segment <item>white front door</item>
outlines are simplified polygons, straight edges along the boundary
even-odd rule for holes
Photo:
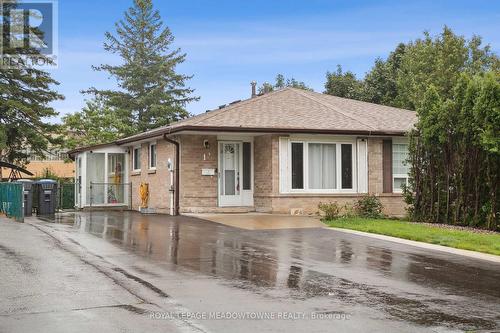
[[[219,182],[219,207],[236,206],[253,206],[253,173],[252,169],[253,161],[251,150],[252,145],[248,142],[226,141],[219,141],[219,166],[218,170]]]

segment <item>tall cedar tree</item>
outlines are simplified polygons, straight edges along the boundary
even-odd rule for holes
[[[32,153],[41,155],[46,152],[50,144],[57,144],[58,140],[53,134],[57,132],[57,126],[47,122],[47,118],[57,116],[57,112],[48,104],[64,97],[53,90],[51,86],[60,84],[45,71],[25,65],[16,68],[0,70],[0,160],[23,164],[27,159],[26,149],[30,149]],[[32,47],[28,49],[23,49],[22,53],[43,58],[50,62],[49,58],[41,54],[37,48]],[[4,47],[4,55],[17,53],[21,50]],[[15,3],[6,3],[3,8],[10,6],[15,7]],[[6,30],[3,29],[3,40],[7,40]]]
[[[105,50],[120,56],[123,63],[117,66],[104,64],[93,69],[107,72],[118,81],[119,90],[99,90],[95,88],[91,88],[87,91],[103,98],[109,108],[116,111],[118,118],[123,122],[124,134],[134,134],[162,126],[186,117],[190,114],[185,110],[186,103],[200,99],[192,96],[193,89],[186,87],[186,81],[193,77],[176,73],[176,66],[185,61],[186,54],[182,53],[180,49],[171,50],[174,37],[169,28],[164,26],[158,10],[153,9],[152,0],[134,0],[133,6],[124,13],[124,19],[116,23],[116,34],[106,33],[104,46]]]
[[[399,68],[396,82],[398,93],[394,104],[407,108],[416,110],[419,120],[411,136],[409,155],[411,164],[410,179],[410,187],[406,192],[405,198],[410,205],[410,216],[418,221],[450,223],[500,229],[499,214],[499,178],[500,152],[498,134],[500,130],[500,96],[500,75],[495,69],[499,58],[490,51],[489,46],[481,46],[481,40],[478,36],[466,41],[464,37],[455,35],[449,28],[445,27],[441,34],[434,37],[426,33],[423,38],[407,44]]]
[[[484,227],[495,230],[500,228],[499,214],[500,202],[500,140],[497,135],[500,131],[500,76],[492,70],[481,74],[472,75],[468,73],[462,73],[453,89],[452,95],[448,97],[440,96],[439,90],[432,85],[428,88],[417,111],[419,115],[419,121],[411,136],[410,153],[411,170],[410,175],[410,188],[405,191],[405,197],[409,207],[410,216],[416,221],[439,222]]]
[[[353,75],[339,70],[335,73],[327,73],[326,93],[414,110],[418,113],[418,121],[415,128],[410,134],[409,160],[410,166],[410,185],[405,191],[405,198],[409,206],[409,214],[412,219],[418,221],[460,224],[500,230],[500,105],[500,62],[498,56],[490,51],[490,46],[482,46],[480,37],[475,36],[468,40],[455,34],[446,25],[440,34],[433,36],[425,32],[423,38],[404,44],[399,44],[386,60],[377,59],[374,66],[361,82]]]

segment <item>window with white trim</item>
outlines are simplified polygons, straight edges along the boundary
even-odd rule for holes
[[[133,171],[140,171],[141,169],[141,147],[139,146],[133,148],[133,155],[132,157],[133,161],[132,166],[133,164]]]
[[[291,142],[291,169],[292,189],[304,189],[304,147],[303,149],[304,144],[301,142]]]
[[[336,144],[308,143],[308,161],[309,167],[308,169],[309,189],[337,189],[336,180],[337,176],[336,167]]]
[[[293,140],[287,145],[281,145],[282,149],[286,149],[289,152],[282,152],[281,158],[286,160],[280,162],[286,170],[284,176],[288,179],[282,179],[281,192],[331,193],[340,192],[352,192],[355,186],[354,181],[354,143],[348,142],[338,142],[303,140],[299,141]]]
[[[154,143],[150,143],[149,148],[149,159],[148,157],[149,163],[149,169],[156,169],[157,157],[157,147],[156,142]]]
[[[408,156],[408,144],[404,143],[393,143],[392,150],[392,156],[393,188],[393,192],[398,193],[402,193],[403,185],[407,187],[408,183],[409,166],[407,162]]]

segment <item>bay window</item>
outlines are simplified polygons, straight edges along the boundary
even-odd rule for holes
[[[354,178],[354,152],[353,148],[354,142],[337,142],[305,140],[298,141],[285,139],[280,145],[281,153],[280,161],[281,183],[280,187],[282,192],[328,193],[343,192],[351,192],[355,189]]]

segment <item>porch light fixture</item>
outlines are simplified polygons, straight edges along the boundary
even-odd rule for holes
[[[205,149],[209,149],[210,147],[209,141],[206,139],[203,141],[203,145]]]

